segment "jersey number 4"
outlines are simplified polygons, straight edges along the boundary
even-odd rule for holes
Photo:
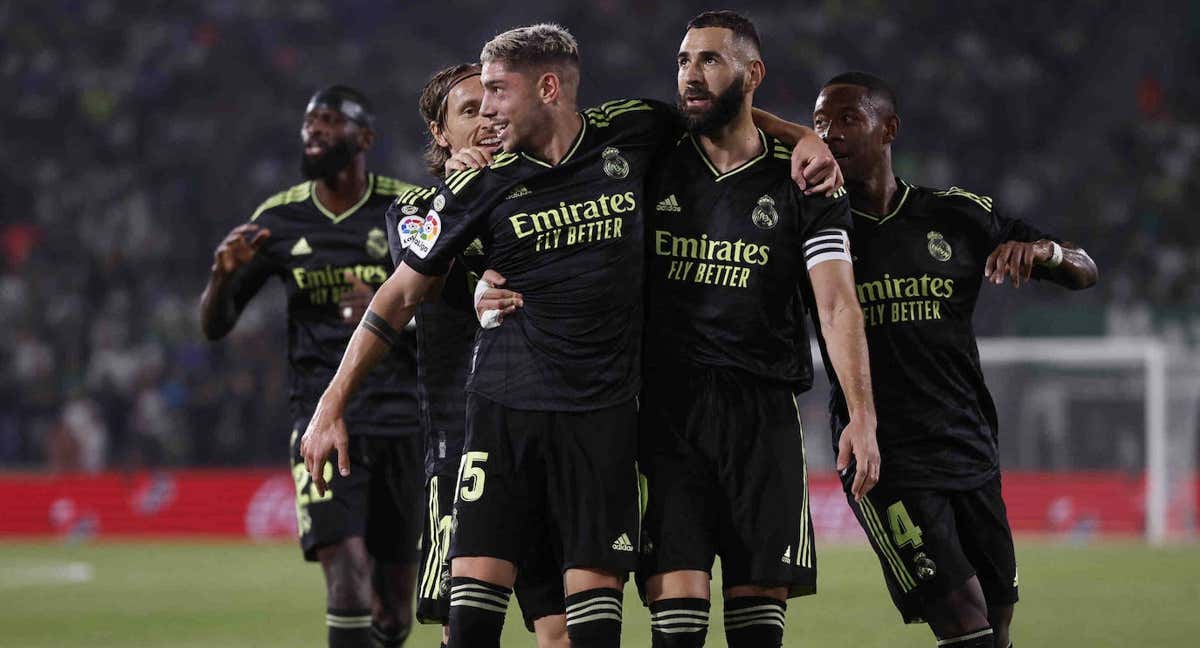
[[[914,548],[920,547],[922,543],[922,531],[912,520],[903,502],[898,500],[887,508],[887,515],[895,546],[899,547],[910,545]]]

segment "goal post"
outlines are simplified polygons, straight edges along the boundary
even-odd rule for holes
[[[1200,352],[1154,337],[992,337],[978,339],[981,364],[999,416],[999,438],[1006,499],[1014,532],[1081,538],[1097,535],[1139,535],[1152,545],[1197,540],[1197,503],[1200,493],[1197,465],[1200,422]],[[812,431],[827,430],[828,385],[818,351],[813,345],[816,373],[813,389],[797,399],[808,435],[807,445],[811,475],[834,462],[827,436]],[[829,535],[838,535],[846,521],[831,514],[823,524]],[[837,513],[837,491],[832,491],[829,510]]]
[[[1140,367],[1144,374],[1144,391],[1143,420],[1145,437],[1145,535],[1150,544],[1161,545],[1168,540],[1168,497],[1170,469],[1168,462],[1167,412],[1169,398],[1167,349],[1163,341],[1153,338],[1115,337],[1069,338],[985,338],[979,340],[980,360],[985,367],[1009,364],[1052,364],[1056,366],[1089,368]]]

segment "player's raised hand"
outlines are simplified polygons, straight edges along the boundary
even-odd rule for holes
[[[473,147],[464,147],[453,153],[444,165],[444,169],[447,175],[456,171],[467,169],[479,169],[485,167],[491,163],[493,155],[491,150],[485,148]]]
[[[356,324],[361,320],[375,293],[374,289],[363,281],[351,270],[345,270],[344,279],[350,287],[342,292],[338,304],[340,314],[345,322],[351,324]]]
[[[333,412],[326,404],[324,395],[316,409],[301,440],[300,451],[307,469],[320,495],[324,495],[327,485],[324,468],[331,452],[336,450],[338,470],[342,477],[350,476],[350,461],[348,447],[348,435],[344,421],[340,413]]]
[[[806,195],[823,195],[831,198],[835,191],[843,186],[844,180],[840,167],[827,145],[820,137],[814,133],[800,139],[793,149],[791,159],[791,175],[793,180]]]
[[[874,486],[879,480],[881,463],[874,423],[867,423],[853,418],[843,431],[839,442],[836,466],[839,473],[848,469],[853,458],[855,465],[855,474],[851,489],[851,493],[856,501],[860,501]]]
[[[989,256],[985,264],[984,274],[993,284],[1002,285],[1007,277],[1011,277],[1014,287],[1019,287],[1022,283],[1030,280],[1034,266],[1048,261],[1054,255],[1054,244],[1048,240],[1040,240],[1035,242],[1008,241],[1000,244]]]
[[[504,316],[513,313],[517,309],[523,307],[523,296],[519,293],[503,288],[507,280],[493,269],[487,269],[476,286],[474,300],[477,318],[482,328],[489,329],[498,326],[503,320]]]
[[[221,242],[214,252],[213,272],[227,275],[246,265],[251,261],[258,250],[270,236],[270,230],[251,223],[246,223],[233,228]]]

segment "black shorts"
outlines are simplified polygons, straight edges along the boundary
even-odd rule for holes
[[[292,472],[296,487],[296,510],[300,543],[306,560],[317,561],[317,550],[352,537],[363,537],[370,555],[383,563],[412,564],[417,560],[423,469],[422,443],[419,436],[385,437],[354,435],[350,436],[351,475],[343,478],[336,469],[336,450],[330,457],[325,467],[328,484],[324,496],[319,495],[300,454],[300,440],[308,421],[298,421],[293,431],[290,441]]]
[[[925,601],[940,599],[974,575],[978,576],[988,606],[1013,606],[1018,600],[1017,571],[1014,547],[1001,490],[1001,482],[998,476],[976,489],[967,491],[906,490],[879,484],[859,503],[846,496],[879,559],[887,586],[893,601],[906,623],[923,623]]]
[[[450,563],[448,555],[451,538],[452,513],[458,473],[452,472],[435,475],[426,482],[426,519],[421,541],[420,571],[418,579],[416,618],[422,624],[447,624],[449,615]],[[562,577],[555,551],[551,549],[530,551],[519,567],[518,576],[514,589],[526,626],[532,633],[534,621],[542,617],[565,614],[565,596]]]
[[[648,484],[648,501],[643,528],[643,555],[638,577],[641,587],[651,575],[680,570],[711,571],[715,555],[721,557],[723,586],[750,585],[788,588],[790,597],[816,592],[816,562],[803,435],[793,394],[788,386],[770,383],[733,369],[702,368],[651,377],[643,391],[641,406],[641,465]]]
[[[450,577],[448,554],[450,542],[453,504],[457,474],[452,472],[434,475],[427,480],[425,489],[426,497],[425,517],[421,541],[420,569],[418,577],[416,616],[419,623],[448,624]]]
[[[570,568],[590,568],[623,575],[636,568],[640,497],[636,459],[637,417],[635,401],[595,411],[571,412],[515,410],[470,392],[467,402],[467,433],[452,527],[451,557],[483,556],[504,559],[520,566],[531,550],[552,545],[560,572]]]

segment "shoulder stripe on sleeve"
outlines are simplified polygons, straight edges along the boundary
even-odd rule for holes
[[[826,261],[840,260],[852,263],[848,235],[846,231],[838,228],[828,228],[819,231],[805,242],[803,246],[807,269],[811,270],[815,266]]]
[[[312,182],[310,181],[292,187],[282,192],[275,194],[262,203],[253,213],[250,219],[253,222],[266,211],[272,208],[286,204],[304,201],[310,197],[311,193]]]
[[[416,204],[428,198],[436,189],[436,187],[429,187],[427,188],[415,186],[411,186],[399,194],[395,202],[404,205]]]
[[[961,188],[953,186],[946,190],[934,192],[934,195],[945,197],[958,197],[965,198],[974,202],[986,211],[990,213],[992,211],[993,205],[991,197],[979,195]]]
[[[413,189],[419,189],[420,187],[397,179],[384,176],[376,176],[375,191],[380,194],[398,196],[407,191]]]
[[[446,179],[446,185],[453,194],[457,194],[471,182],[471,181],[480,174],[481,169],[467,169],[455,173]]]
[[[654,108],[644,101],[636,99],[624,99],[606,102],[596,107],[587,109],[583,111],[589,122],[593,126],[602,127],[610,125],[612,120],[619,115],[631,112],[650,111]]]
[[[514,153],[501,152],[495,155],[489,166],[492,168],[501,168],[510,164],[519,159],[518,155]]]

